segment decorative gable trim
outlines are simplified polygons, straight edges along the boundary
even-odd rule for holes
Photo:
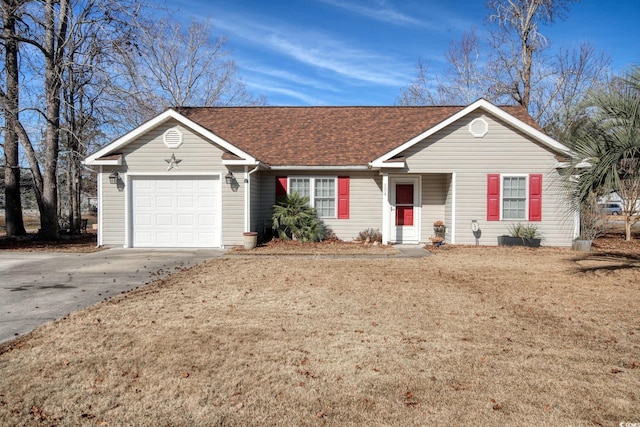
[[[542,132],[527,124],[493,104],[483,99],[479,99],[452,116],[415,137],[371,162],[370,165],[375,168],[382,167],[390,167],[386,162],[428,137],[445,128],[460,119],[479,109],[483,110],[490,114],[495,116],[531,137],[544,145],[549,149],[557,153],[570,156],[570,149]]]
[[[169,109],[164,112],[124,135],[85,159],[84,163],[88,165],[95,165],[96,160],[116,152],[137,138],[169,120],[174,119],[187,128],[201,135],[206,139],[218,145],[224,149],[242,159],[243,164],[256,164],[256,159],[215,134],[189,119],[172,109]]]
[[[183,135],[181,131],[174,127],[169,129],[164,132],[163,137],[163,141],[166,146],[171,149],[177,149],[182,145],[183,141]]]

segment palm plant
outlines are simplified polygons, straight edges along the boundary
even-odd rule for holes
[[[296,240],[307,242],[320,241],[324,239],[326,232],[325,228],[319,219],[314,208],[310,207],[309,202],[309,198],[301,196],[297,193],[292,193],[280,198],[274,206],[272,221],[272,227],[278,234],[279,238],[286,240]]]
[[[631,240],[631,227],[640,220],[640,213],[637,209],[637,205],[640,200],[640,67],[634,67],[630,73],[623,78],[614,80],[608,88],[592,93],[588,98],[582,110],[582,116],[571,132],[571,147],[575,154],[575,158],[570,174],[573,195],[581,207],[588,204],[593,194],[603,194],[613,190],[619,193],[623,201],[623,212],[625,216],[625,230],[626,240]]]

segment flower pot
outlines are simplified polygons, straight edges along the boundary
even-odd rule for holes
[[[588,252],[591,250],[592,240],[581,240],[577,239],[572,242],[572,249],[576,251],[583,251]]]
[[[244,249],[248,250],[253,249],[257,246],[257,239],[258,233],[256,232],[245,232],[244,234],[243,232],[243,237]]]
[[[537,238],[526,238],[507,236],[498,236],[498,246],[522,246],[536,248],[540,247],[541,239]]]

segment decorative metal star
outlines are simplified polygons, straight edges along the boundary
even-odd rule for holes
[[[168,167],[167,170],[169,171],[175,168],[175,169],[179,169],[178,164],[183,160],[181,159],[176,159],[174,154],[173,153],[170,159],[166,159],[164,160],[168,163]]]

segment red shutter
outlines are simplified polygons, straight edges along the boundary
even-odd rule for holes
[[[487,221],[500,221],[500,188],[501,187],[499,174],[487,174]]]
[[[276,177],[276,192],[275,190],[276,201],[287,194],[287,178],[286,176],[284,177]]]
[[[542,221],[542,174],[531,174],[529,177],[529,221]]]
[[[338,177],[338,206],[337,219],[349,219],[350,195],[350,177]]]

